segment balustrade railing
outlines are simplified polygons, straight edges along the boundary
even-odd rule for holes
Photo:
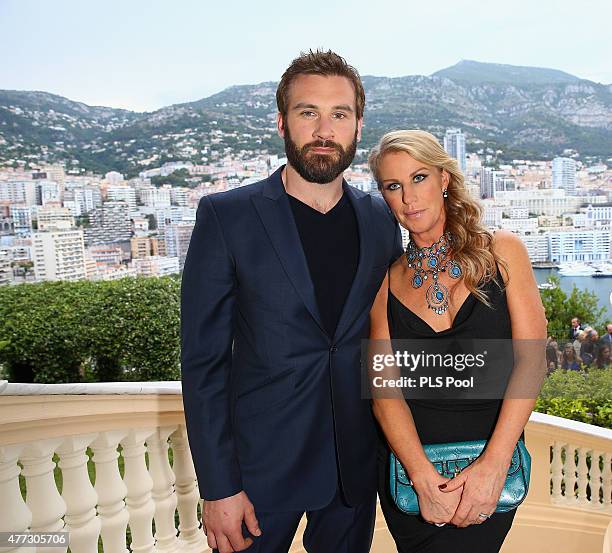
[[[185,428],[180,382],[38,385],[0,383],[0,531],[25,532],[69,531],[71,553],[129,553],[209,552],[200,521],[199,493]],[[604,543],[604,535],[612,517],[612,431],[534,412],[526,430],[527,445],[533,459],[531,487],[528,499],[519,509],[514,526],[504,546],[503,553],[523,552],[601,553]],[[379,510],[372,551],[378,553],[396,551]],[[303,552],[299,531],[291,551]],[[33,553],[41,547],[19,547],[19,553]],[[67,548],[54,548],[54,553],[63,553]],[[1,549],[12,553],[17,547]]]

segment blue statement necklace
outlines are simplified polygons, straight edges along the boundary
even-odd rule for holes
[[[451,278],[456,279],[461,277],[462,271],[459,265],[453,260],[448,258],[453,236],[447,231],[434,243],[428,247],[419,248],[411,239],[408,244],[405,253],[409,269],[414,269],[415,273],[411,280],[412,288],[419,289],[431,275],[431,282],[426,292],[427,306],[437,314],[443,314],[448,308],[449,304],[448,300],[449,294],[447,287],[437,281],[440,272],[447,272]]]

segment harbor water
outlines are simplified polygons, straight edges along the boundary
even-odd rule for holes
[[[534,273],[538,284],[546,282],[549,276],[554,275],[560,279],[560,287],[566,294],[570,294],[574,285],[580,290],[589,290],[597,295],[599,306],[607,308],[606,319],[612,322],[612,307],[610,294],[612,293],[612,278],[594,278],[590,276],[561,276],[556,268],[538,268],[534,267]]]

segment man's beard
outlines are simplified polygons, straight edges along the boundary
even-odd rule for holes
[[[355,155],[357,146],[357,129],[353,140],[346,150],[339,144],[328,140],[324,141],[319,140],[306,144],[300,148],[291,138],[288,127],[286,127],[284,137],[285,149],[288,161],[301,177],[308,182],[323,184],[329,184],[351,165]],[[318,147],[327,147],[334,148],[337,153],[323,154],[309,153],[309,150]]]

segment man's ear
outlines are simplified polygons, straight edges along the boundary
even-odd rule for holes
[[[360,142],[361,140],[362,134],[363,118],[357,120],[357,141]]]
[[[277,131],[280,137],[284,139],[284,122],[282,114],[278,111],[276,118],[277,127]]]

